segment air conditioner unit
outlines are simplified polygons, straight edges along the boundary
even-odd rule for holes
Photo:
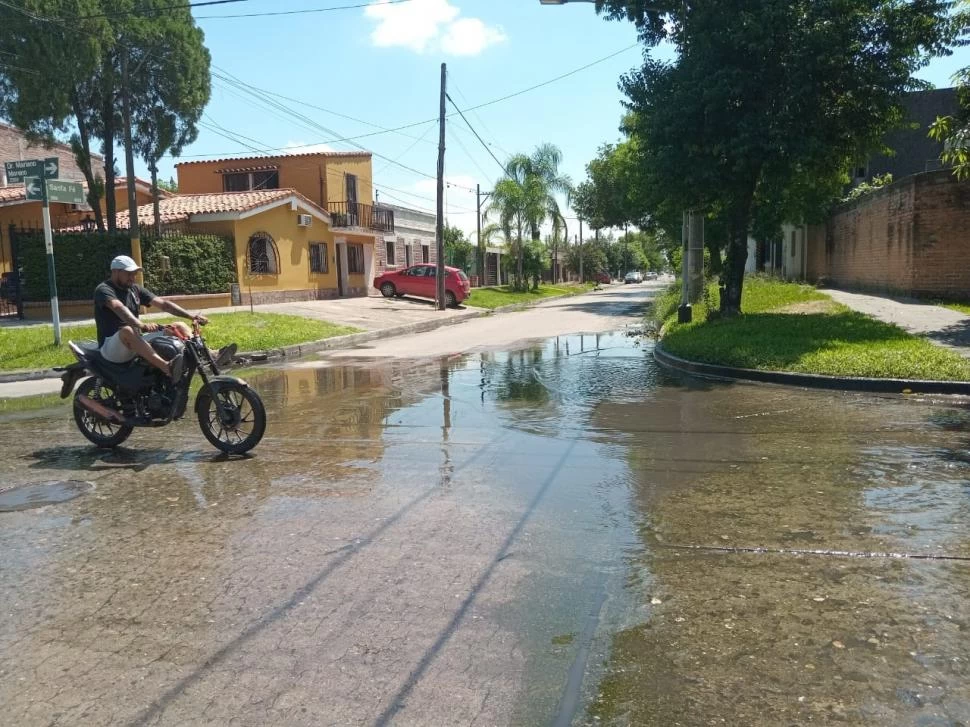
[[[311,226],[312,222],[312,216],[308,214],[299,214],[297,222],[299,227],[307,227]]]

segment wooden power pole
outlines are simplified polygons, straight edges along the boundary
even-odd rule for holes
[[[438,310],[446,310],[444,254],[444,173],[446,120],[446,80],[447,76],[446,63],[441,63],[441,72],[440,104],[439,127],[439,147],[437,171],[437,214],[436,237],[437,260],[436,269],[436,297]]]

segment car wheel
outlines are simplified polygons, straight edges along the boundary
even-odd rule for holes
[[[396,291],[394,284],[387,282],[382,284],[380,289],[383,296],[387,298],[395,297]]]
[[[446,291],[445,298],[447,307],[457,307],[457,299],[454,293],[450,291]]]

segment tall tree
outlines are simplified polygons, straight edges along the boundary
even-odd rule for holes
[[[937,118],[930,130],[930,137],[945,144],[941,158],[944,163],[951,165],[958,179],[970,179],[970,66],[965,66],[955,74],[954,79],[957,84],[960,113]],[[970,0],[960,0],[957,11],[953,16],[954,32],[957,36],[956,44],[963,46],[970,44]]]
[[[781,196],[769,193],[772,188],[787,190],[789,198],[799,179],[809,174],[829,181],[840,177],[848,165],[880,148],[884,133],[900,121],[902,94],[916,86],[911,75],[934,54],[946,54],[951,37],[946,0],[720,0],[716,3],[684,4],[667,0],[606,0],[597,4],[611,16],[633,19],[647,44],[670,38],[680,51],[676,63],[667,64],[652,60],[621,81],[633,116],[632,129],[641,144],[641,162],[669,201],[707,210],[719,207],[728,229],[727,253],[722,281],[721,310],[724,315],[739,314],[748,239],[758,198],[774,205]]]
[[[151,175],[155,233],[160,235],[158,160],[167,153],[178,155],[184,147],[194,141],[198,134],[197,124],[210,97],[210,55],[203,42],[203,33],[195,24],[187,7],[165,11],[146,28],[151,37],[146,38],[144,28],[142,47],[150,49],[136,62],[132,86],[137,89],[133,119],[135,130],[135,151],[147,162]]]
[[[104,52],[111,42],[108,23],[102,16],[101,0],[33,0],[17,5],[10,3],[0,4],[0,96],[0,115],[25,131],[29,138],[51,145],[58,137],[68,137],[88,187],[87,199],[101,228],[100,203],[104,187],[97,170],[92,163],[91,142],[97,135],[96,114],[90,103],[93,84]]]

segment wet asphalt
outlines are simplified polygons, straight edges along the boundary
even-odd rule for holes
[[[136,431],[126,447],[105,454],[85,445],[64,407],[0,415],[1,487],[32,486],[0,494],[11,511],[0,513],[0,723],[15,725],[586,725],[797,725],[801,724],[954,725],[970,723],[968,649],[970,410],[962,400],[866,396],[676,379],[658,369],[636,323],[637,296],[624,290],[575,302],[577,315],[603,308],[616,315],[616,332],[567,333],[495,347],[465,346],[450,355],[377,356],[378,352],[244,372],[269,408],[269,432],[250,458],[217,457],[189,419],[165,429]]]

